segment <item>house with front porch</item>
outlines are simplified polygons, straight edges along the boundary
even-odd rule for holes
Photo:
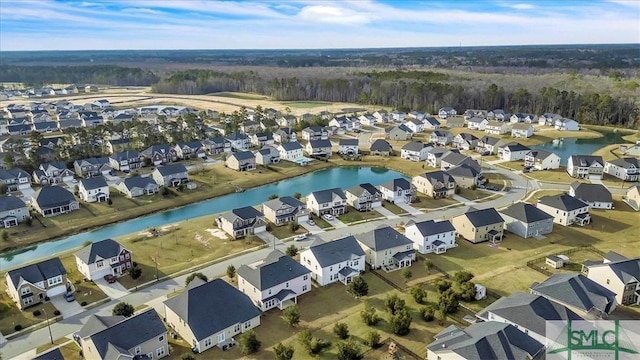
[[[416,222],[410,219],[405,226],[404,235],[413,242],[413,248],[422,254],[426,254],[430,253],[439,254],[445,253],[449,249],[454,248],[458,246],[455,240],[456,236],[456,231],[450,220],[437,221],[431,220]]]
[[[11,169],[0,169],[0,183],[4,184],[8,192],[18,191],[31,188],[31,181],[32,177],[25,171],[19,168],[13,168]]]
[[[401,158],[417,162],[421,161],[425,161],[427,158],[428,152],[433,148],[430,144],[426,144],[420,141],[413,141],[404,145],[401,149]]]
[[[152,177],[146,176],[133,176],[125,179],[121,181],[116,185],[116,189],[121,193],[127,197],[130,198],[147,195],[151,195],[155,194],[159,192],[159,186]]]
[[[231,169],[238,171],[250,171],[256,169],[256,158],[254,154],[250,151],[239,151],[228,155],[225,161],[225,166]]]
[[[45,217],[50,217],[68,213],[75,210],[78,210],[80,207],[79,203],[71,192],[64,188],[59,186],[51,186],[38,189],[32,196],[31,205],[36,212]]]
[[[479,138],[472,134],[468,133],[460,133],[454,137],[453,140],[452,146],[460,150],[471,150],[475,149],[478,142]]]
[[[511,136],[515,138],[528,138],[532,136],[533,136],[535,129],[533,125],[529,123],[517,123],[512,125],[511,130]]]
[[[168,163],[178,161],[178,155],[176,149],[166,144],[159,144],[157,145],[153,145],[143,151],[142,151],[141,155],[145,158],[150,160],[152,164],[156,166]]]
[[[454,178],[447,172],[438,170],[438,171],[427,172],[423,174],[412,177],[412,183],[415,187],[417,191],[435,199],[449,197],[453,196],[455,194],[456,182]]]
[[[74,168],[75,174],[79,177],[85,177],[87,178],[95,176],[99,176],[108,175],[113,169],[110,163],[109,158],[105,157],[94,157],[74,161]]]
[[[566,226],[576,223],[578,225],[583,226],[591,222],[589,211],[590,205],[567,194],[560,194],[562,195],[546,196],[538,199],[537,208],[542,210],[548,214],[554,217],[554,223]]]
[[[492,155],[497,155],[499,146],[504,146],[505,142],[499,138],[488,136],[483,136],[478,142],[476,146],[476,152],[481,154]]]
[[[582,179],[589,179],[602,180],[604,169],[604,162],[602,156],[584,155],[570,155],[567,161],[566,172],[572,177]]]
[[[592,208],[601,209],[613,209],[613,202],[612,195],[609,189],[602,184],[591,184],[574,181],[570,186],[569,191],[569,195],[586,203]]]
[[[127,151],[117,152],[113,154],[109,157],[109,163],[111,167],[115,170],[126,172],[137,169],[141,168],[144,164],[143,157],[138,151],[132,150],[125,150]]]
[[[539,170],[558,169],[560,166],[560,157],[554,153],[544,150],[533,149],[525,154],[524,162],[524,166],[532,168]]]
[[[382,198],[387,201],[393,203],[404,203],[409,204],[416,199],[416,189],[407,179],[403,178],[396,178],[379,185],[378,184],[378,189],[382,194]]]
[[[329,140],[329,131],[327,128],[319,126],[311,126],[302,130],[302,139],[307,141],[316,140]]]
[[[7,272],[5,278],[7,288],[7,292],[12,300],[17,304],[18,308],[22,310],[26,308],[40,303],[51,297],[66,293],[67,289],[67,272],[59,258],[56,257],[33,264],[21,267]]]
[[[51,185],[60,183],[65,182],[71,182],[75,177],[74,172],[70,170],[66,167],[65,163],[61,161],[50,162],[41,164],[38,169],[34,171],[33,176],[34,182],[43,186]]]
[[[0,196],[0,227],[7,228],[16,226],[30,217],[29,210],[26,204],[21,198],[14,196]]]
[[[341,139],[339,140],[338,151],[339,154],[353,156],[358,155],[359,151],[359,141],[356,137],[355,139]]]
[[[624,181],[635,182],[640,180],[640,160],[636,158],[630,157],[626,157],[608,161],[605,163],[604,172],[615,177]]]
[[[264,260],[248,265],[242,264],[237,271],[238,289],[248,296],[261,311],[267,311],[273,308],[283,309],[296,303],[298,296],[311,291],[311,271],[288,256],[277,250],[273,250]]]
[[[383,268],[388,271],[411,266],[415,259],[415,253],[413,249],[413,242],[394,228],[387,225],[381,225],[375,229],[364,233],[356,234],[355,237],[365,254],[365,260],[371,269],[378,269]]]
[[[516,202],[500,212],[505,222],[505,229],[523,238],[536,237],[542,236],[553,232],[553,216],[539,209],[535,206],[528,203],[520,202]]]
[[[429,137],[429,141],[439,146],[444,146],[450,144],[453,140],[453,136],[451,132],[447,131],[436,130],[431,133]]]
[[[194,352],[201,353],[215,346],[224,351],[235,345],[237,341],[234,337],[259,326],[261,313],[248,296],[220,278],[207,282],[197,277],[187,285],[185,290],[179,294],[164,301],[164,316],[166,324],[184,339]]]
[[[509,122],[495,121],[489,121],[486,125],[484,130],[486,134],[501,135],[506,134],[510,132],[511,130],[511,125]]]
[[[216,222],[217,226],[235,239],[243,238],[243,237],[266,231],[266,223],[264,219],[264,214],[249,205],[245,207],[237,208],[222,214],[216,218]]]
[[[524,160],[526,155],[531,149],[528,147],[516,142],[512,142],[501,146],[498,149],[498,157],[505,161],[513,161]]]
[[[178,158],[183,159],[203,158],[206,156],[206,152],[201,141],[193,141],[189,142],[183,142],[179,143],[174,147]]]
[[[307,208],[306,204],[295,198],[290,196],[285,196],[283,197],[279,197],[268,201],[262,204],[262,212],[265,218],[276,226],[286,225],[292,222],[302,223],[308,221],[309,217],[309,211]]]
[[[373,141],[373,142],[370,146],[369,151],[370,149],[370,155],[379,156],[389,156],[393,154],[393,149],[392,147],[386,140],[382,139],[377,139]]]
[[[306,144],[305,150],[308,155],[312,157],[323,157],[330,158],[332,154],[332,145],[330,140],[311,140]]]
[[[109,186],[103,176],[96,176],[89,178],[85,179],[81,179],[78,184],[78,194],[81,200],[88,202],[104,202],[108,201],[110,197],[110,193]]]
[[[486,127],[489,122],[487,119],[478,117],[473,117],[468,120],[467,125],[469,130],[474,130],[485,131]]]
[[[125,274],[132,266],[132,252],[113,239],[106,239],[87,245],[75,253],[76,264],[79,272],[84,276],[84,278],[91,281],[101,279],[107,275],[111,275],[119,277]]]
[[[453,218],[452,222],[458,234],[465,239],[475,244],[480,242],[489,241],[493,243],[499,242],[503,239],[504,220],[495,208],[479,209],[471,207],[464,213]]]
[[[303,150],[303,146],[299,142],[295,141],[285,143],[281,143],[277,148],[279,152],[280,156],[280,160],[284,160],[294,162],[304,157]]]
[[[307,209],[318,216],[320,216],[327,213],[336,216],[341,215],[347,212],[346,205],[346,196],[342,189],[338,188],[334,188],[312,192],[306,198]]]
[[[346,190],[345,189],[346,200],[347,204],[359,211],[369,211],[381,206],[382,206],[382,194],[376,187],[369,183],[364,183],[352,187]]]
[[[316,241],[307,249],[300,253],[300,264],[310,270],[312,279],[317,282],[320,286],[324,286],[339,281],[345,285],[349,284],[354,277],[358,276],[365,271],[365,253],[354,236],[349,236],[342,238],[326,242],[320,241]]]

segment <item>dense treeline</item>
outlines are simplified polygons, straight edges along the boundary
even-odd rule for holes
[[[540,114],[547,112],[555,112],[588,124],[625,126],[634,128],[638,126],[637,110],[632,98],[627,99],[606,94],[566,91],[551,87],[544,87],[538,91],[531,92],[520,83],[520,87],[506,88],[491,83],[480,86],[463,86],[461,82],[450,80],[448,75],[431,72],[399,71],[362,73],[340,78],[278,78],[266,79],[255,73],[225,73],[203,70],[190,70],[176,73],[154,85],[153,91],[163,93],[198,94],[225,91],[252,92],[264,94],[282,101],[309,100],[356,103],[389,106],[400,109],[415,109],[428,111],[434,113],[442,106],[451,106],[461,111],[468,109],[493,109],[500,108],[513,112],[524,112]]]
[[[16,82],[30,84],[34,86],[53,83],[58,84],[70,84],[74,83],[87,84],[95,84],[121,86],[148,86],[160,80],[159,77],[152,72],[138,68],[133,68],[110,65],[82,66],[32,66],[4,65],[0,67],[0,82]]]

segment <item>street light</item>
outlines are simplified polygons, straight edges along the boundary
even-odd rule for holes
[[[49,333],[50,340],[52,345],[54,344],[52,333],[51,329],[48,315],[45,309],[43,308],[42,310],[44,313],[46,317],[46,321]]]

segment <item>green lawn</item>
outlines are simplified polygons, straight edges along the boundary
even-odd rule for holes
[[[459,194],[458,195],[471,201],[482,199],[484,198],[492,195],[493,194],[479,189],[474,189],[462,188],[462,186],[459,190]],[[502,188],[502,184],[501,183],[500,188]]]
[[[211,95],[218,97],[223,97],[244,100],[264,100],[268,99],[268,97],[263,95],[243,93],[223,92],[218,92]]]
[[[407,212],[403,209],[393,203],[385,201],[383,201],[382,204],[383,207],[388,210],[394,213],[394,214],[399,215],[406,214]]]
[[[293,102],[285,102],[281,104],[290,108],[313,108],[325,106],[329,105],[333,105],[332,104],[331,102],[313,101],[297,101]]]
[[[307,233],[307,231],[303,226],[299,226],[299,227],[296,231],[292,232],[289,227],[288,225],[276,226],[270,223],[271,227],[270,233],[279,239],[283,239],[297,235],[303,234]]]
[[[24,329],[30,326],[46,321],[47,315],[51,318],[54,317],[54,311],[57,309],[49,302],[45,302],[33,306],[21,311],[5,291],[3,290],[0,294],[0,333],[6,336],[15,332],[15,326],[20,325]],[[38,316],[34,316],[33,311],[39,310],[41,314]]]
[[[320,217],[319,217],[314,214],[310,214],[310,219],[312,219],[314,221],[315,225],[321,228],[322,229],[326,229],[334,227],[329,223]]]
[[[525,174],[534,179],[547,182],[551,182],[569,184],[573,182],[579,180],[569,176],[563,166],[558,169],[544,170],[539,171],[535,171]],[[581,181],[586,181],[585,179]]]
[[[499,163],[499,167],[500,166],[513,170],[522,170],[524,167],[524,162],[522,161],[512,161],[508,162],[505,162]]]
[[[411,204],[414,207],[419,209],[423,208],[428,209],[432,209],[439,208],[447,206],[459,204],[459,202],[451,198],[447,198],[435,199],[425,195],[419,194],[416,201]]]
[[[376,211],[372,210],[373,211],[367,211],[361,212],[353,208],[349,207],[348,212],[342,215],[338,216],[338,219],[342,222],[347,224],[355,222],[368,220],[384,218],[384,216]]]

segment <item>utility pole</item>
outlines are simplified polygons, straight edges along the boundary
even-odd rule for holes
[[[155,265],[155,275],[156,281],[159,281],[158,274],[158,256],[156,253],[156,255],[151,257],[151,258]]]
[[[52,346],[54,343],[52,333],[50,325],[48,313],[46,312],[44,308],[41,310],[45,313],[46,317],[46,322],[48,329],[50,339]]]

